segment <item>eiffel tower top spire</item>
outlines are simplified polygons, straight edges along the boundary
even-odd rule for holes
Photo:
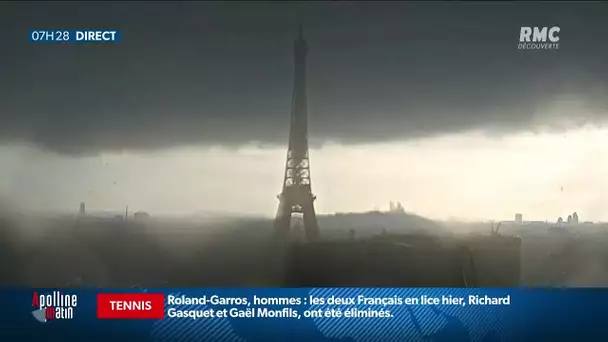
[[[295,41],[295,57],[300,60],[301,64],[305,63],[305,59],[308,49],[307,44],[304,38],[303,33],[303,27],[300,23],[299,28],[298,35]],[[295,63],[298,64],[298,62]]]

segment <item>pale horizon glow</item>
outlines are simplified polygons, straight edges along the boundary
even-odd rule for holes
[[[487,220],[512,220],[516,213],[522,213],[525,220],[556,221],[559,216],[566,217],[574,211],[578,212],[582,221],[604,221],[608,220],[608,160],[608,130],[588,126],[563,133],[516,134],[493,138],[480,133],[458,134],[399,143],[356,145],[331,144],[310,151],[313,192],[317,195],[316,208],[318,213],[360,212],[378,209],[387,210],[389,201],[400,201],[406,211],[434,219]],[[127,204],[131,211],[146,211],[153,215],[183,215],[204,212],[238,213],[274,217],[277,208],[286,151],[284,147],[274,148],[245,147],[238,149],[188,147],[152,152],[103,153],[94,157],[77,157],[61,156],[20,145],[4,145],[0,149],[3,166],[0,170],[0,194],[3,200],[24,210],[77,212],[80,201],[85,201],[89,211],[108,210],[122,211]]]

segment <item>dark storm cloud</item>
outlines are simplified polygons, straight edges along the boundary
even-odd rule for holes
[[[309,99],[310,135],[314,144],[329,140],[349,143],[394,140],[480,128],[503,131],[529,129],[540,120],[538,114],[544,105],[565,94],[577,99],[596,112],[603,110],[608,74],[608,4],[604,3],[370,3],[75,3],[0,3],[2,41],[0,85],[0,139],[7,141],[28,141],[62,153],[82,153],[133,148],[151,149],[188,144],[236,145],[252,141],[285,144],[292,90],[292,43],[298,22],[303,22],[309,45]],[[112,45],[33,45],[28,42],[29,28],[110,28],[123,30],[123,42]],[[517,51],[519,26],[554,26],[561,26],[559,51]],[[583,115],[570,107],[566,115],[573,121],[601,121],[601,114]],[[545,124],[551,125],[563,118],[552,116]]]

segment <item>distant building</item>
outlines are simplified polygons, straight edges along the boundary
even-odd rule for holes
[[[80,204],[79,211],[79,215],[82,216],[86,215],[86,209],[85,202],[81,202]]]
[[[559,217],[557,221],[558,225],[559,224],[563,223],[563,218],[561,217]]]
[[[574,223],[573,222],[572,215],[569,215],[567,219],[567,223],[570,224]]]
[[[392,200],[389,204],[389,211],[395,213],[404,213],[405,211],[401,203],[399,202],[392,202]]]
[[[515,214],[515,223],[518,224],[522,224],[523,220],[523,215],[519,213]]]
[[[149,218],[150,216],[147,212],[139,211],[137,212],[135,212],[133,216],[135,220],[144,220]]]
[[[575,211],[572,215],[572,220],[573,222],[571,223],[575,224],[578,224],[579,222],[579,218],[577,213]]]

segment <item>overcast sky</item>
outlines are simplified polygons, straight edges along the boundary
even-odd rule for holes
[[[309,114],[313,184],[320,212],[355,211],[387,206],[389,200],[402,200],[407,209],[433,217],[510,218],[516,210],[536,219],[552,219],[576,209],[593,219],[608,219],[601,202],[608,203],[607,154],[598,141],[606,142],[604,127],[608,104],[608,3],[441,3],[358,2],[354,3],[221,3],[217,2],[47,3],[0,3],[0,37],[5,47],[0,55],[0,153],[4,159],[0,189],[5,197],[26,207],[68,210],[85,199],[90,207],[110,208],[128,205],[156,212],[229,211],[273,215],[281,181],[293,82],[292,47],[298,24],[302,22],[310,50],[308,62]],[[29,28],[105,28],[122,30],[122,43],[109,45],[67,45],[29,44]],[[520,26],[560,26],[559,50],[526,52],[517,49]]]

